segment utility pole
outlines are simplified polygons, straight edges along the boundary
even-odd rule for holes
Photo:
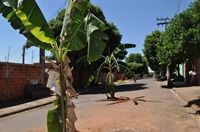
[[[165,21],[163,22],[157,23],[158,27],[160,25],[164,26],[162,25],[165,25],[165,30],[167,28],[167,24],[169,24],[169,20],[171,20],[167,17],[165,18],[157,18],[157,21]]]
[[[9,47],[8,58],[7,57],[6,71],[5,84],[5,93],[4,91],[5,95],[5,99],[7,102],[9,98],[8,93],[8,82],[10,81],[8,81],[9,67],[9,61],[10,51],[11,47]]]
[[[45,50],[44,49],[40,49],[40,63],[42,66],[42,84],[45,85],[45,60],[41,57],[45,57]]]
[[[25,60],[25,46],[23,46],[23,50],[22,57],[22,64],[24,64]]]
[[[165,18],[157,18],[157,21],[163,21],[156,24],[159,25],[157,26],[162,25],[163,26],[164,25],[165,26],[165,30],[166,30],[168,23],[169,25],[169,20],[171,20],[167,17]],[[170,81],[169,77],[170,79],[170,70],[168,64],[166,69],[167,71],[166,75],[167,77],[167,85],[170,86],[171,85]]]

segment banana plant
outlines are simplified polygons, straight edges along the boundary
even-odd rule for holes
[[[133,80],[136,81],[135,79],[135,75],[134,74],[127,65],[123,61],[117,60],[115,56],[122,51],[123,51],[129,48],[133,48],[137,45],[133,44],[121,44],[113,50],[111,54],[107,56],[100,56],[104,58],[104,61],[100,66],[90,77],[88,81],[85,86],[86,87],[88,87],[93,81],[95,78],[95,83],[97,83],[101,74],[104,68],[105,69],[109,70],[106,76],[105,82],[106,94],[107,98],[115,98],[115,88],[114,79],[113,70],[115,70],[119,71],[121,67],[125,69],[125,71],[131,75]],[[85,57],[82,58],[78,60],[81,62],[82,62],[86,59],[85,58]]]
[[[56,59],[56,64],[49,60],[48,60],[52,65],[54,67],[53,72],[56,73],[54,77],[54,90],[55,88],[57,99],[53,102],[57,107],[54,109],[48,111],[47,120],[47,127],[49,132],[75,132],[77,131],[74,124],[76,120],[76,116],[74,110],[75,106],[72,101],[72,97],[75,96],[76,98],[76,93],[72,86],[73,78],[71,73],[71,69],[68,64],[70,61],[68,57],[67,58],[67,53],[71,51],[77,51],[87,46],[88,47],[87,60],[89,62],[97,60],[101,55],[104,49],[106,44],[103,40],[107,40],[108,36],[103,32],[104,28],[104,23],[96,17],[90,12],[85,16],[84,16],[89,0],[68,0],[61,34],[60,35],[60,42],[59,46],[56,42],[44,16],[40,9],[35,0],[0,0],[0,12],[2,16],[6,18],[10,24],[15,30],[18,29],[20,34],[24,35],[27,39],[27,45],[33,45],[42,49],[48,50],[52,52]]]

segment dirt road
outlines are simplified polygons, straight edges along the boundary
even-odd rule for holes
[[[75,125],[77,129],[81,132],[200,132],[199,124],[192,113],[191,109],[183,107],[185,104],[179,100],[177,98],[171,91],[170,89],[162,88],[162,82],[158,82],[153,79],[144,79],[136,81],[138,83],[130,82],[116,87],[116,97],[130,98],[129,100],[124,102],[112,101],[105,101],[106,97],[104,93],[105,89],[96,90],[86,94],[79,96],[79,99],[74,99],[76,109],[75,109],[78,119]],[[14,115],[3,118],[0,119],[0,132],[46,132],[46,114],[48,110],[54,108],[54,105],[43,106],[43,107],[31,110]]]
[[[74,100],[77,105],[76,112],[77,112],[78,120],[76,123],[77,128],[82,132],[200,132],[200,129],[193,115],[189,114],[189,109],[184,108],[182,103],[175,97],[169,89],[161,88],[161,83],[153,80],[154,79],[146,79],[142,80],[138,80],[136,84],[132,83],[116,87],[116,97],[124,96],[130,98],[130,100],[126,102],[121,103],[110,101],[103,101],[105,98],[105,94],[91,93],[93,94],[81,95],[78,100]]]

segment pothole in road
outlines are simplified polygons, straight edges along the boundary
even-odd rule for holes
[[[106,99],[98,100],[98,102],[101,101],[113,101],[114,103],[107,104],[110,105],[120,103],[127,102],[131,100],[131,99],[127,97],[121,97],[123,96],[119,97],[109,98]]]

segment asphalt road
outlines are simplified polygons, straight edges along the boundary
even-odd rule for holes
[[[34,132],[38,130],[41,130],[39,131],[43,132],[47,131],[46,127],[43,126],[46,126],[46,118],[47,112],[48,110],[53,108],[54,107],[51,103],[51,105],[48,105],[44,106],[34,109],[23,112],[13,115],[1,118],[0,119],[0,132]]]
[[[127,131],[132,132],[200,132],[200,128],[194,116],[190,114],[190,110],[182,107],[184,104],[177,99],[169,89],[160,87],[160,82],[155,81],[152,79],[144,79],[142,80],[138,80],[136,84],[131,83],[127,83],[126,85],[116,87],[116,97],[124,96],[130,98],[130,102],[120,103],[114,103],[111,101],[103,101],[106,97],[105,94],[104,89],[92,92],[79,96],[79,99],[73,99],[76,106],[75,110],[78,118],[76,125],[77,129],[83,132],[123,132]],[[46,119],[47,111],[54,108],[53,104],[45,106],[2,118],[0,118],[0,132],[46,132]]]

